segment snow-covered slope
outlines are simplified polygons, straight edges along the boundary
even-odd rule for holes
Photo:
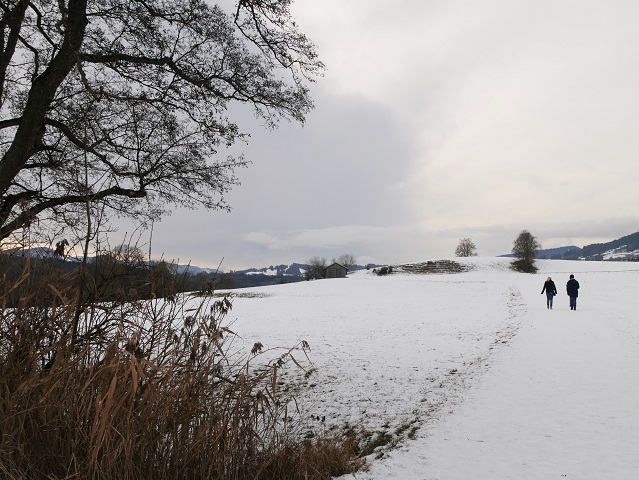
[[[345,278],[250,289],[263,295],[236,299],[230,316],[235,319],[233,327],[249,350],[256,340],[268,347],[287,347],[303,339],[310,343],[314,372],[307,380],[307,389],[300,394],[299,404],[303,413],[314,417],[316,430],[362,425],[371,432],[391,436],[398,446],[379,450],[369,473],[357,474],[356,479],[436,479],[573,478],[639,478],[639,458],[635,452],[639,439],[639,325],[636,321],[639,264],[624,262],[537,261],[540,271],[535,275],[515,273],[508,268],[510,259],[500,258],[455,259],[470,267],[466,273],[425,275],[398,273],[381,277],[362,271]],[[581,285],[577,312],[570,311],[564,285],[573,272]],[[548,310],[541,290],[546,276],[552,276],[560,290],[553,310]]]

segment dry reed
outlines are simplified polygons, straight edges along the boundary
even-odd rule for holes
[[[196,304],[185,295],[145,301],[109,302],[82,301],[78,271],[31,283],[28,261],[22,274],[12,279],[0,277],[0,477],[10,479],[90,478],[95,479],[326,479],[361,468],[355,438],[325,435],[306,441],[300,436],[304,426],[290,420],[291,398],[278,390],[278,374],[292,361],[294,349],[307,350],[304,342],[261,365],[257,363],[261,345],[242,355],[229,352],[235,335],[223,321],[233,304],[229,298],[198,297]],[[21,298],[15,300],[14,295],[19,289]]]

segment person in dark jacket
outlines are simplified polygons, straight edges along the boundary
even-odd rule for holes
[[[545,282],[541,294],[546,292],[547,300],[547,308],[552,310],[554,296],[557,294],[557,290],[555,284],[552,280],[550,275]]]
[[[570,298],[570,310],[576,310],[576,305],[578,294],[579,286],[579,282],[575,279],[572,273],[569,280],[566,285],[567,293]]]

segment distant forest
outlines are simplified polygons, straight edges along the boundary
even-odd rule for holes
[[[84,283],[91,292],[91,297],[97,301],[121,301],[162,297],[169,297],[177,293],[200,291],[207,292],[224,289],[232,289],[293,283],[306,280],[304,273],[309,265],[299,264],[273,266],[259,270],[253,269],[226,272],[216,271],[210,272],[194,266],[186,266],[164,261],[150,263],[127,255],[120,255],[112,252],[89,258],[85,266],[76,258],[64,258],[55,254],[53,250],[46,248],[0,254],[0,275],[10,282],[16,282],[24,277],[20,283],[21,287],[14,290],[10,295],[12,304],[17,302],[25,289],[30,288],[35,284],[42,283],[42,290],[50,290],[45,283],[47,279],[55,278],[61,281],[84,268]],[[351,270],[359,270],[367,267],[355,266]],[[50,296],[55,295],[52,290]]]

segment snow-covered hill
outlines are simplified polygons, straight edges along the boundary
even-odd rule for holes
[[[587,260],[599,261],[602,260],[620,260],[639,261],[639,232],[608,242],[587,245],[582,248],[573,246],[569,247],[562,247],[553,249],[541,250],[538,253],[538,258],[548,259]]]
[[[283,277],[287,276],[302,277],[309,265],[294,263],[290,265],[278,265],[260,268],[254,268],[236,271],[233,273],[241,273],[249,275],[263,274],[263,275]]]
[[[362,270],[346,278],[255,288],[241,292],[260,294],[237,297],[230,317],[245,349],[258,341],[267,348],[286,347],[305,339],[310,344],[312,364],[303,364],[314,372],[305,379],[302,372],[289,372],[281,379],[285,385],[295,378],[306,384],[298,399],[301,414],[311,416],[315,430],[363,426],[384,444],[370,458],[371,470],[352,479],[487,479],[536,478],[623,479],[638,478],[639,399],[639,324],[636,320],[639,263],[538,260],[539,274],[533,275],[512,272],[506,258],[454,259],[467,267],[463,273],[425,274],[397,272],[383,277]],[[564,285],[572,272],[581,285],[577,311],[570,311]],[[553,310],[547,309],[541,290],[546,276],[552,276],[560,290]]]

